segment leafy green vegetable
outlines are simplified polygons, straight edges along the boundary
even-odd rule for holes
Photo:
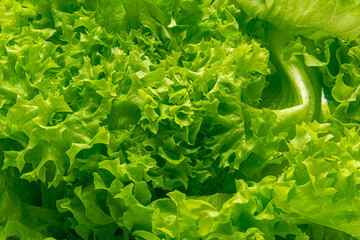
[[[359,102],[360,76],[360,3],[356,0],[305,1],[259,0],[250,1],[236,0],[121,0],[0,0],[0,239],[135,239],[139,240],[188,239],[236,239],[259,240],[360,239],[360,106]]]

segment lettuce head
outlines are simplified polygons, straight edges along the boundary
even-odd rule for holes
[[[356,0],[71,0],[0,0],[0,239],[36,240],[41,239],[157,240],[184,239],[228,240],[309,240],[360,239],[360,2]]]

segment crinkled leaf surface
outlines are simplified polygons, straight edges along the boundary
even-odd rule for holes
[[[360,239],[360,156],[359,111],[360,61],[360,3],[356,0],[274,1],[210,0],[38,0],[0,0],[0,239],[133,239],[142,240],[197,239],[292,240],[327,239]]]

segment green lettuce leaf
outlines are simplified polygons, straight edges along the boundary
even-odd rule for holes
[[[360,9],[358,1],[297,1],[188,0],[184,1],[148,0],[71,0],[67,1],[1,0],[0,5],[0,239],[136,239],[140,240],[195,239],[245,239],[259,240],[360,239],[359,206],[359,104],[360,66],[359,33]]]
[[[250,1],[240,0],[236,0],[237,4],[250,16],[265,20],[277,27],[285,30],[294,34],[300,34],[312,39],[322,38],[330,35],[348,41],[352,40],[359,36],[360,32],[359,22],[360,8],[357,0],[345,1],[289,1],[277,0],[273,1],[263,0]]]

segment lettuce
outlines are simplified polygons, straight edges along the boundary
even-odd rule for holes
[[[360,82],[360,6],[357,0],[322,1],[240,0],[131,0],[0,0],[0,239],[134,239],[141,240],[184,239],[252,239],[257,240],[360,239],[360,124],[359,96]]]

